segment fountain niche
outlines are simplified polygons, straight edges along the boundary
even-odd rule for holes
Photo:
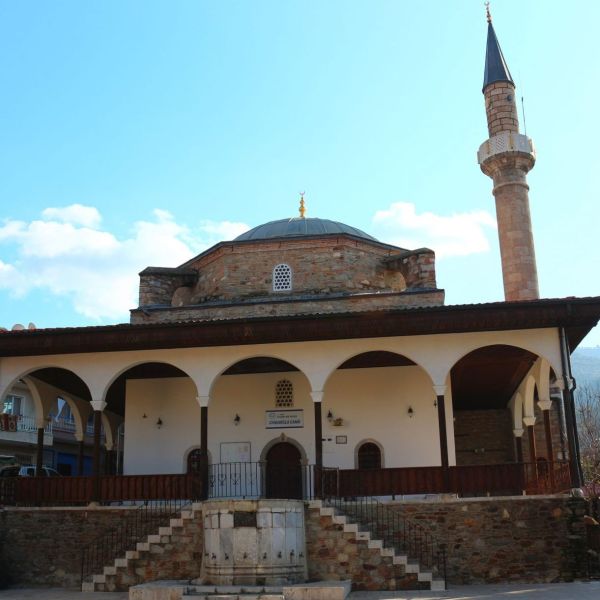
[[[304,514],[304,505],[302,501],[290,500],[223,500],[204,502],[203,507],[204,537],[204,549],[201,570],[201,579],[204,584],[225,585],[281,585],[305,582],[307,577]]]

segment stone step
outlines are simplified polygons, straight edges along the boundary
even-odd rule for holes
[[[207,594],[185,594],[180,597],[184,600],[285,600],[284,594]]]
[[[430,587],[431,591],[445,591],[446,589],[445,581],[442,579],[438,578],[434,578],[431,582],[431,586]]]

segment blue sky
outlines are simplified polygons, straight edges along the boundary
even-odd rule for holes
[[[501,300],[503,296],[491,184],[476,164],[476,150],[487,137],[482,86],[486,30],[483,2],[318,1],[106,1],[2,2],[0,6],[0,232],[0,327],[33,321],[39,327],[125,322],[136,301],[136,273],[147,265],[175,266],[215,242],[263,222],[296,215],[298,192],[305,190],[309,216],[332,218],[357,226],[386,242],[409,246],[431,246],[437,253],[438,284],[446,289],[447,304]],[[600,3],[498,0],[491,5],[497,34],[525,105],[527,130],[538,150],[538,162],[528,180],[542,297],[600,296],[598,225],[599,120],[597,116],[599,76],[596,24],[600,19]],[[594,331],[583,345],[600,345],[600,332]]]

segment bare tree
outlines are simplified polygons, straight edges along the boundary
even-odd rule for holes
[[[584,385],[577,389],[576,402],[577,422],[579,435],[581,459],[586,483],[600,483],[600,386]]]

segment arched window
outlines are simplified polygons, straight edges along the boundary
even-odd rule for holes
[[[286,379],[282,379],[277,382],[275,388],[275,406],[279,408],[293,407],[294,402],[293,395],[293,386],[292,382]]]
[[[274,266],[272,279],[273,287],[273,291],[290,291],[292,288],[292,270],[289,265],[282,263]]]
[[[196,475],[201,474],[202,460],[202,450],[199,448],[195,448],[189,452],[187,459],[187,473]]]
[[[359,448],[357,454],[358,469],[380,469],[382,465],[381,455],[381,451],[378,445],[372,442],[365,442]]]

